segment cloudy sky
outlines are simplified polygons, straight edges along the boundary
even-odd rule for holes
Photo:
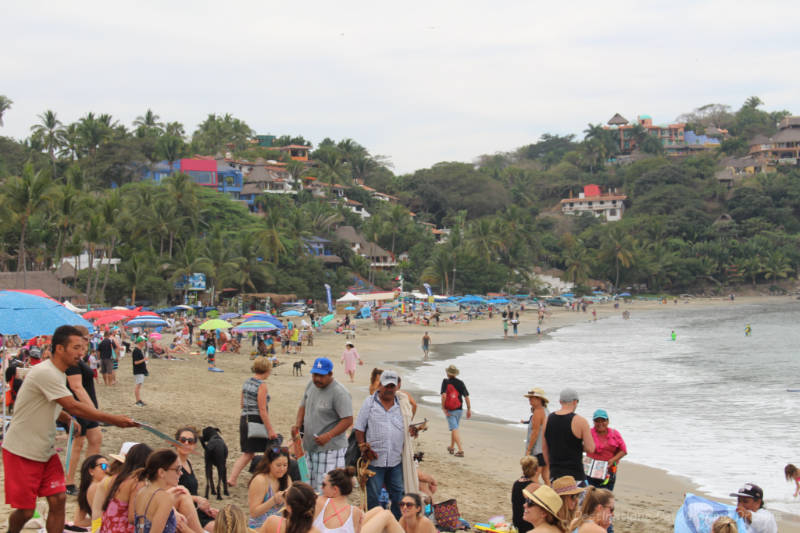
[[[535,141],[543,133],[581,133],[588,123],[606,122],[616,111],[633,120],[638,114],[650,114],[656,122],[670,122],[682,113],[711,102],[739,107],[748,96],[759,95],[768,110],[787,109],[799,114],[800,46],[795,23],[800,17],[800,2],[662,1],[547,2],[535,0],[391,2],[373,1],[141,1],[133,2],[42,2],[29,0],[5,4],[0,19],[0,92],[15,101],[0,134],[22,139],[44,109],[54,109],[65,124],[88,112],[109,113],[127,125],[150,107],[166,121],[182,121],[189,132],[210,113],[233,113],[261,134],[301,134],[316,144],[325,137],[355,139],[375,154],[390,156],[397,172],[408,172],[441,161],[471,161],[480,154],[506,151]]]

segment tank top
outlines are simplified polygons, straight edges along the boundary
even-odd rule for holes
[[[342,526],[333,529],[326,527],[324,520],[325,510],[330,502],[330,498],[328,498],[325,503],[324,507],[315,519],[313,526],[317,528],[322,533],[355,533],[353,521],[353,510],[351,505],[349,516]]]
[[[242,416],[254,415],[259,416],[257,393],[258,395],[258,390],[263,381],[251,376],[249,379],[245,381],[242,389],[243,395],[243,399]]]
[[[551,412],[547,419],[545,438],[548,444],[549,454],[550,478],[554,479],[566,475],[572,475],[578,482],[585,479],[582,460],[583,450],[582,440],[574,436],[571,426],[575,413],[571,413],[564,415],[559,415]]]
[[[141,515],[135,512],[134,521],[134,525],[136,533],[150,533],[152,522],[146,516],[150,504],[155,494],[164,489],[158,489],[153,492],[147,502],[144,513]],[[177,522],[174,509],[171,510],[163,529],[163,533],[175,533],[177,528]]]
[[[539,434],[535,438],[533,446],[531,450],[531,455],[535,456],[542,453],[543,433],[543,427],[539,427]],[[532,413],[528,423],[528,432],[527,436],[526,445],[530,443],[532,438],[531,434],[533,427],[532,419],[534,415]],[[549,411],[544,407],[545,415],[545,420],[549,415]]]

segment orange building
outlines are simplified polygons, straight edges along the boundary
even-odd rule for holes
[[[309,162],[309,153],[311,149],[311,146],[295,145],[288,145],[281,147],[273,147],[272,149],[276,150],[283,153],[288,153],[292,160],[298,161]]]
[[[665,149],[669,152],[670,146],[681,145],[684,143],[685,123],[679,123],[664,125],[654,125],[652,118],[648,115],[642,115],[637,117],[637,125],[641,126],[647,134],[657,138],[661,141]],[[620,151],[625,154],[632,152],[637,146],[637,141],[633,133],[635,125],[630,123],[617,112],[608,122],[604,129],[615,131],[619,133],[618,137],[619,147]]]

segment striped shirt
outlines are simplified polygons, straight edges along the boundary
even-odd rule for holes
[[[263,381],[251,376],[244,384],[242,388],[242,396],[243,400],[242,405],[242,416],[253,415],[259,415],[258,402],[257,398],[258,394],[258,390]]]
[[[374,395],[366,398],[360,410],[354,426],[357,431],[365,431],[365,439],[377,455],[377,459],[370,464],[377,467],[392,467],[401,464],[405,433],[403,416],[397,399],[388,411],[380,401],[377,391]]]

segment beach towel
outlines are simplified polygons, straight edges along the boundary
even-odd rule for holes
[[[748,527],[738,515],[734,506],[708,500],[687,492],[683,505],[679,509],[676,515],[674,527],[674,533],[707,533],[711,531],[711,527],[715,520],[722,516],[727,516],[735,520],[740,533],[749,531]]]
[[[402,460],[404,485],[405,493],[419,493],[419,483],[416,464],[413,458],[413,440],[408,429],[412,422],[413,416],[413,412],[412,407],[407,395],[399,390],[396,394],[403,417],[405,430],[404,435],[404,439],[403,456]]]

